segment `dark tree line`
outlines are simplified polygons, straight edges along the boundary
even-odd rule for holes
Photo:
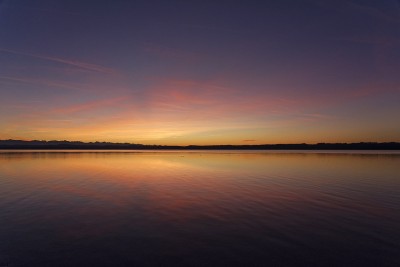
[[[149,145],[125,143],[97,142],[64,141],[47,141],[35,140],[31,141],[17,140],[0,140],[0,149],[136,149],[155,149],[159,150],[166,149],[207,150],[400,150],[400,143],[396,142],[388,142],[382,143],[370,142],[348,143],[337,143],[299,144],[273,144],[251,145],[211,145],[199,146],[195,145],[183,146],[153,145]]]

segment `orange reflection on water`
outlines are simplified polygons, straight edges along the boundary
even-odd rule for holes
[[[70,205],[75,213],[81,216],[89,213],[93,216],[111,216],[137,208],[153,216],[159,216],[170,222],[194,219],[206,215],[216,219],[226,219],[231,214],[245,212],[254,205],[265,212],[291,210],[293,206],[304,205],[308,203],[322,203],[336,207],[341,205],[347,200],[340,196],[335,198],[330,192],[355,183],[379,186],[379,184],[398,183],[389,176],[396,170],[399,162],[399,155],[318,154],[308,153],[250,153],[228,152],[211,153],[203,152],[156,152],[138,153],[125,152],[67,153],[19,153],[0,156],[1,165],[0,170],[2,176],[12,178],[12,184],[21,186],[25,194],[31,195],[34,191],[55,205]],[[327,198],[333,198],[329,203],[321,201]],[[377,182],[374,177],[383,177]]]

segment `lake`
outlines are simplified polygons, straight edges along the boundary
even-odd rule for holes
[[[0,266],[243,266],[400,266],[400,152],[355,151],[160,151],[0,151]]]

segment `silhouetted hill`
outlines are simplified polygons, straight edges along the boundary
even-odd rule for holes
[[[15,140],[0,140],[0,149],[157,149],[155,150],[172,149],[199,150],[251,150],[335,150],[400,150],[400,143],[396,142],[375,143],[375,142],[343,143],[329,143],[307,144],[273,144],[251,145],[211,145],[199,146],[195,145],[183,146],[153,145],[149,145],[125,143],[97,142],[64,141],[43,141],[35,140],[31,141]]]

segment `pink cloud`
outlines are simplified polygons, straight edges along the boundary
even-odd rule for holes
[[[186,80],[167,80],[158,83],[151,89],[149,95],[150,99],[149,103],[151,111],[162,111],[176,115],[184,116],[191,120],[200,119],[211,119],[244,116],[251,115],[261,115],[267,113],[272,114],[294,109],[300,106],[305,106],[311,101],[307,98],[294,100],[289,98],[269,96],[267,92],[263,94],[257,93],[249,94],[237,88],[231,88],[219,85],[212,82],[202,82]]]

